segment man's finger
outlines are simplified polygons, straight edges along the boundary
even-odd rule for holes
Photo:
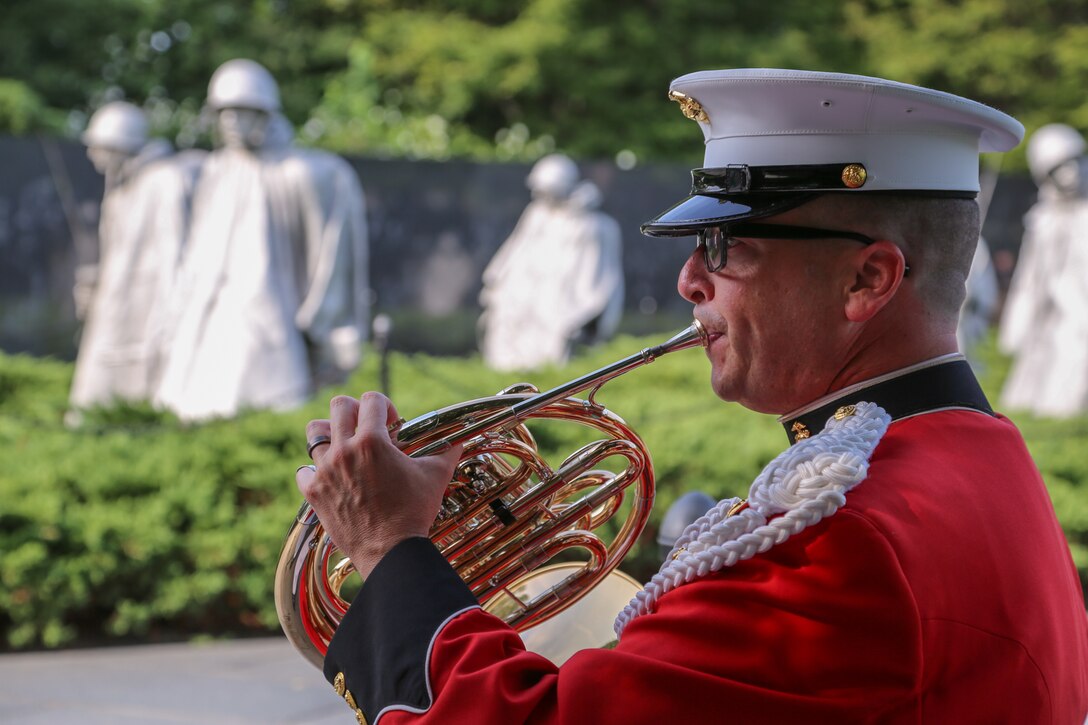
[[[394,405],[385,395],[371,391],[364,394],[359,401],[357,428],[358,432],[363,434],[380,435],[388,437],[389,426],[399,418]]]
[[[316,467],[312,465],[302,465],[296,471],[296,484],[300,492],[308,501],[308,494],[312,489],[313,480],[316,476]]]
[[[328,445],[331,441],[331,426],[329,420],[313,420],[308,423],[306,427],[307,447],[307,454],[315,463],[319,463],[327,451]]]
[[[444,450],[435,453],[427,457],[434,459],[438,465],[448,469],[449,473],[448,477],[452,477],[454,468],[460,459],[463,449],[463,444],[456,444]]]
[[[358,402],[353,398],[346,396],[335,396],[330,402],[330,419],[331,435],[333,443],[342,442],[352,437],[355,433],[358,416]]]

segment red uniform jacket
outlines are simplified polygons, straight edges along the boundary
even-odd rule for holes
[[[767,552],[674,589],[660,598],[655,612],[634,618],[613,650],[582,650],[560,667],[524,649],[516,632],[481,610],[427,538],[404,541],[379,564],[353,604],[331,644],[324,670],[331,682],[341,672],[347,689],[371,723],[624,723],[647,722],[828,723],[1083,723],[1088,712],[1088,629],[1083,596],[1067,546],[1042,481],[1014,425],[1002,418],[966,410],[943,410],[893,422],[873,454],[868,477],[847,495],[846,507]]]

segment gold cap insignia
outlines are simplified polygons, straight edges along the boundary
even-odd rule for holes
[[[851,405],[842,406],[836,410],[833,416],[835,420],[839,421],[856,414],[856,406],[851,404]]]
[[[811,433],[805,424],[797,420],[790,429],[794,434],[794,441],[796,442],[810,437]]]
[[[861,187],[865,184],[867,177],[867,172],[865,168],[862,164],[852,163],[843,168],[841,176],[843,182],[845,186],[852,189]]]
[[[339,672],[334,679],[333,686],[338,696],[344,697],[346,687],[345,678],[343,672]]]
[[[683,93],[675,90],[670,90],[668,94],[669,99],[678,103],[685,117],[694,120],[698,122],[709,123],[709,117],[699,102]]]

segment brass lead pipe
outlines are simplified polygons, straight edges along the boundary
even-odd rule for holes
[[[639,367],[651,363],[665,354],[697,346],[707,346],[707,335],[699,320],[694,320],[692,325],[663,343],[643,350],[604,367],[544,392],[539,393],[512,405],[507,409],[467,427],[459,432],[429,444],[412,453],[413,457],[430,455],[447,446],[462,443],[483,432],[502,428],[514,421],[519,421],[533,412],[561,399],[574,395],[588,388],[598,389],[609,381]],[[409,441],[418,430],[407,424],[398,435],[398,440]],[[425,425],[425,417],[416,420]]]

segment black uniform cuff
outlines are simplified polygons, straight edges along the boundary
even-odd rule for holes
[[[479,604],[472,593],[428,538],[417,537],[403,541],[388,552],[374,569],[343,618],[330,643],[324,664],[324,674],[331,684],[341,672],[344,685],[370,721],[388,706],[396,705],[422,710],[430,706],[430,693],[427,681],[427,654],[435,633],[453,614]]]

